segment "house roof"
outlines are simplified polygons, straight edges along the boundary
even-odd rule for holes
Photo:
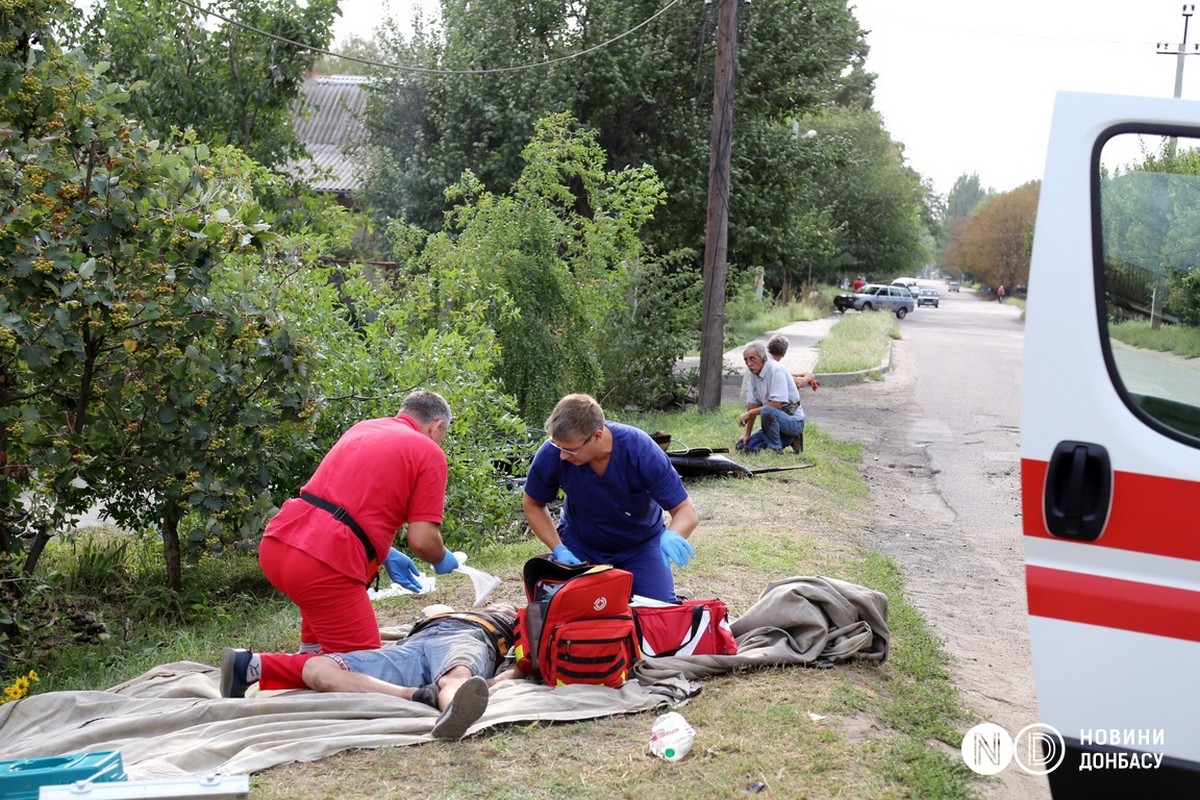
[[[298,162],[288,162],[284,167],[285,171],[306,181],[313,190],[345,194],[357,190],[361,183],[359,172],[362,160],[357,154],[367,141],[362,119],[366,104],[366,83],[370,80],[368,76],[346,75],[310,75],[304,80],[294,116],[294,129],[311,157]]]

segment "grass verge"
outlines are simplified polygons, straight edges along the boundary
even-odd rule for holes
[[[842,315],[818,345],[818,355],[815,370],[821,373],[835,373],[854,372],[878,367],[887,354],[890,341],[901,337],[899,321],[893,314],[878,312],[850,313]]]
[[[500,727],[463,741],[391,749],[352,751],[314,763],[285,765],[256,775],[251,780],[256,799],[415,796],[446,798],[673,798],[730,797],[767,790],[774,797],[837,798],[959,798],[973,796],[972,776],[955,754],[966,713],[959,703],[940,645],[904,596],[902,578],[889,560],[857,545],[868,493],[858,474],[861,446],[832,440],[814,424],[807,429],[804,456],[761,454],[738,457],[751,468],[806,462],[814,467],[745,479],[715,478],[688,482],[703,522],[693,537],[698,557],[677,575],[679,586],[697,596],[721,596],[736,616],[751,605],[769,580],[794,575],[827,575],[878,589],[890,598],[891,655],[883,664],[851,663],[826,670],[770,668],[708,680],[702,693],[680,709],[699,734],[691,755],[674,765],[652,757],[645,746],[654,714],[640,714],[564,724],[520,723]],[[251,556],[234,554],[200,563],[186,573],[190,591],[163,614],[161,595],[148,594],[133,608],[128,592],[143,593],[155,584],[153,542],[135,538],[127,544],[118,566],[93,553],[87,578],[73,574],[76,589],[99,592],[100,574],[122,575],[122,596],[107,595],[103,612],[110,630],[109,638],[34,665],[44,678],[35,690],[101,688],[126,680],[159,663],[180,659],[215,663],[222,645],[294,649],[299,625],[295,609],[266,590]],[[713,414],[682,413],[623,419],[649,430],[664,429],[691,446],[728,446],[738,409],[730,404]],[[535,541],[482,547],[471,553],[471,563],[505,579],[495,598],[521,601],[520,568],[540,548]],[[434,597],[392,599],[379,604],[381,624],[408,621],[427,602],[467,605],[473,597],[468,580],[454,575],[441,577]],[[52,562],[60,575],[71,569],[71,553],[62,548]],[[122,539],[109,530],[104,540]]]
[[[1185,325],[1173,325],[1163,324],[1156,328],[1144,320],[1132,320],[1109,325],[1110,336],[1133,347],[1173,353],[1184,358],[1193,358],[1200,357],[1200,329]]]

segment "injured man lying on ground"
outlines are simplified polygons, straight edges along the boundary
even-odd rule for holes
[[[230,652],[225,668],[185,660],[160,665],[109,689],[35,693],[0,706],[0,752],[7,758],[22,759],[101,751],[119,751],[128,780],[164,779],[217,772],[227,775],[253,774],[285,763],[316,761],[352,749],[417,745],[446,740],[461,725],[467,737],[515,723],[566,722],[658,710],[697,698],[706,678],[733,673],[752,681],[755,670],[785,666],[830,666],[853,659],[881,663],[888,653],[887,599],[883,593],[833,578],[799,575],[770,582],[753,605],[729,624],[738,646],[736,655],[643,657],[621,687],[575,684],[552,687],[535,680],[498,680],[491,687],[485,702],[463,679],[454,697],[441,697],[451,682],[437,681],[439,668],[397,681],[381,680],[393,689],[405,685],[413,699],[385,693],[307,688],[303,664],[293,689],[264,692],[272,659]],[[486,655],[477,688],[494,665],[504,644],[483,646],[476,647]],[[400,627],[384,630],[385,650],[403,647],[406,631]],[[327,658],[341,677],[357,677]],[[462,721],[481,712],[475,722]],[[228,699],[239,691],[244,698]]]
[[[309,688],[321,692],[379,693],[429,705],[441,711],[431,733],[435,738],[458,739],[486,712],[490,687],[495,681],[524,677],[515,665],[496,674],[513,642],[517,610],[510,604],[491,604],[483,608],[455,612],[447,606],[431,606],[425,609],[407,637],[394,646],[346,653],[311,654],[257,653],[243,649],[226,648],[222,655],[220,685],[222,697],[244,697],[249,686],[257,683],[262,690]]]

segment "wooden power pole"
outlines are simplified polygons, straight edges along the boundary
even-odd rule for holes
[[[706,231],[706,240],[703,265],[703,300],[698,402],[701,411],[713,411],[720,407],[724,365],[724,315],[732,134],[734,111],[734,96],[738,9],[741,0],[720,0],[718,19]]]

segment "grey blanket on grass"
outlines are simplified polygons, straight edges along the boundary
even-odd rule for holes
[[[248,774],[286,763],[313,761],[350,749],[429,743],[437,712],[428,706],[382,695],[299,691],[252,693],[245,699],[220,698],[217,668],[192,662],[177,662],[161,666],[106,691],[51,692],[0,705],[0,759],[29,758],[80,752],[119,751],[129,779],[141,780],[207,773]],[[552,688],[528,681],[502,682],[493,687],[487,711],[468,733],[512,722],[569,721],[645,711],[682,703],[700,691],[698,680],[732,671],[779,665],[826,665],[853,658],[883,661],[888,650],[887,599],[883,594],[832,578],[796,577],[770,582],[756,603],[731,625],[740,647],[738,655],[643,659],[635,669],[636,677],[620,689],[575,685]]]

